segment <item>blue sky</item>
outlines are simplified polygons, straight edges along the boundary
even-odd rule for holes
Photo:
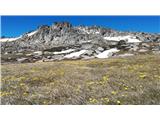
[[[122,31],[135,31],[139,32],[139,31],[143,32],[154,33],[160,33],[160,16],[2,16],[1,19],[1,24],[2,28],[1,30],[2,36],[15,37],[16,37],[26,32],[31,31],[37,29],[38,26],[43,25],[51,25],[56,21],[66,21],[70,22],[74,25],[76,26],[79,25],[84,25],[88,26],[95,25],[99,26],[106,27]]]

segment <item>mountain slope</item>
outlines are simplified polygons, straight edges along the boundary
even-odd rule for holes
[[[54,52],[61,52],[62,56],[65,56],[67,53],[63,52],[72,49],[76,52],[85,51],[85,52],[76,56],[70,57],[68,58],[79,58],[81,54],[82,55],[86,54],[86,56],[91,57],[95,57],[99,54],[107,50],[112,49],[119,48],[117,49],[129,50],[129,49],[138,47],[140,46],[142,42],[153,43],[159,43],[160,41],[160,35],[158,34],[151,34],[139,32],[122,32],[110,29],[111,28],[104,28],[96,26],[90,26],[92,27],[84,26],[72,26],[70,23],[66,22],[55,22],[54,24],[50,26],[44,25],[40,27],[36,30],[29,33],[24,34],[19,37],[15,38],[3,38],[0,40],[1,42],[1,50],[2,54],[9,53],[13,54],[14,53],[33,52],[38,51],[42,51],[42,52],[46,51],[53,52],[52,54],[54,54]],[[72,51],[68,53],[68,56],[72,56],[74,54],[70,55]],[[153,48],[150,47],[152,50],[155,46]],[[156,47],[160,45],[155,45],[157,46]]]

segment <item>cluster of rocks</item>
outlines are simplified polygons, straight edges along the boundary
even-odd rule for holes
[[[3,55],[13,55],[18,56],[15,60],[18,62],[27,62],[46,61],[50,61],[68,59],[89,59],[96,58],[100,54],[104,52],[106,56],[107,50],[115,48],[119,50],[119,52],[113,54],[113,53],[105,57],[112,56],[130,56],[135,54],[139,54],[143,53],[152,52],[159,55],[160,47],[160,34],[153,34],[138,32],[124,32],[113,30],[109,28],[104,28],[96,26],[90,26],[92,27],[84,26],[73,26],[68,22],[56,22],[51,26],[45,25],[41,26],[36,30],[25,34],[13,41],[9,41],[3,42],[3,39],[1,39],[1,45],[2,61],[3,59]],[[127,42],[127,39],[131,39],[132,37],[140,42]],[[123,40],[124,36],[131,36],[131,38],[124,39]],[[112,40],[113,37],[115,39],[117,36],[118,40]],[[125,54],[118,55],[123,51]],[[10,57],[9,57],[9,60],[13,60]],[[123,37],[119,39],[121,35]]]

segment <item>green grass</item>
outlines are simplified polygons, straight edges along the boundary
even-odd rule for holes
[[[0,93],[1,97],[1,104],[79,104],[77,105],[86,104],[119,105],[134,104],[160,104],[160,56],[150,55],[141,55],[125,58],[98,59],[88,60],[78,60],[66,61],[54,62],[36,63],[14,64],[6,64],[1,66],[2,70],[1,71],[2,74],[1,83],[2,84]]]

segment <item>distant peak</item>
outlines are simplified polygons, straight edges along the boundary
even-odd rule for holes
[[[60,27],[64,27],[71,28],[72,26],[72,24],[68,22],[54,22],[54,25],[59,28]]]

